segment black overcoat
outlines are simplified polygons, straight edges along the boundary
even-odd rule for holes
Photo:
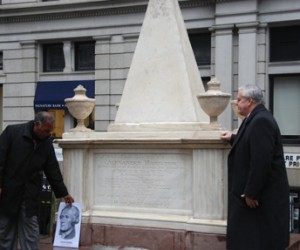
[[[283,250],[289,245],[289,188],[283,153],[280,131],[276,122],[272,115],[264,106],[260,104],[253,110],[249,116],[241,126],[237,134],[232,136],[231,141],[232,147],[228,157],[228,214],[227,237],[227,249],[232,250]],[[242,194],[259,201],[259,208],[250,208],[246,205],[245,198],[241,197]]]
[[[25,201],[26,211],[27,216],[31,217],[38,214],[38,210],[40,203],[40,197],[42,172],[43,170],[57,198],[66,196],[68,192],[63,180],[55,154],[51,138],[36,143],[33,137],[33,120],[27,123],[7,126],[0,136],[0,187],[3,189],[0,197],[0,212],[4,213],[10,216],[15,216],[19,208],[22,201]]]

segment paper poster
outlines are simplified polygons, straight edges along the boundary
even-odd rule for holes
[[[69,205],[64,202],[61,202],[58,211],[56,228],[54,242],[53,246],[62,247],[75,248],[79,248],[80,231],[81,225],[81,208],[82,210],[81,204],[77,203],[73,203],[72,205]]]

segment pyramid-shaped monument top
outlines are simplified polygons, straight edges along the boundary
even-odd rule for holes
[[[127,79],[118,111],[116,116],[115,123],[109,126],[109,131],[130,130],[134,127],[138,127],[143,130],[166,129],[192,125],[204,123],[208,123],[208,117],[201,108],[197,100],[197,94],[203,93],[204,89],[188,36],[179,5],[177,0],[149,0],[149,2],[144,21]]]

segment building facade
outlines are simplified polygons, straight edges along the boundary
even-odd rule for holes
[[[73,119],[64,106],[64,99],[74,95],[73,89],[80,83],[87,89],[87,96],[96,99],[96,108],[86,124],[97,131],[106,131],[108,125],[114,120],[140,32],[148,1],[142,0],[2,0],[0,8],[0,126],[1,130],[9,124],[31,120],[36,110],[49,110],[55,114],[57,122],[55,136],[59,138],[63,133],[75,125]],[[300,0],[179,0],[186,26],[204,85],[212,78],[217,77],[221,82],[221,89],[235,97],[240,85],[256,83],[265,91],[266,104],[278,121],[283,137],[291,186],[298,186],[300,182],[298,171],[300,159],[300,97]],[[239,121],[229,106],[220,118],[221,124],[230,129],[238,127]]]

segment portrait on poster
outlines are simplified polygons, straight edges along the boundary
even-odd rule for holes
[[[63,202],[62,201],[59,205],[55,235],[54,242],[53,246],[62,247],[78,248],[79,244],[80,235],[81,219],[81,204],[77,203],[73,203],[71,206]]]

